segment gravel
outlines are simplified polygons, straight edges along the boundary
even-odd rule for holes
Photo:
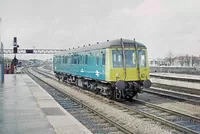
[[[165,108],[173,109],[173,110],[181,112],[195,116],[200,117],[200,106],[196,105],[189,104],[181,102],[165,102],[167,103],[157,104],[160,106],[167,107]]]
[[[100,111],[105,114],[111,119],[112,119],[124,124],[125,126],[135,133],[148,134],[170,134],[174,131],[173,130],[165,128],[158,123],[157,125],[156,122],[155,122],[146,118],[144,118],[142,119],[137,117],[133,115],[129,115],[128,113],[122,111],[115,108],[110,105],[103,103],[97,100],[92,98],[87,95],[76,90],[54,81],[54,80],[48,78],[44,78],[45,81],[49,82],[54,85],[58,88],[63,90],[69,94],[75,96],[80,100],[86,103],[94,108],[99,111]],[[146,119],[146,122],[145,120]]]
[[[159,106],[162,106],[166,108],[171,109],[176,111],[181,112],[195,116],[200,117],[200,105],[188,104],[190,103],[185,102],[181,102],[177,100],[166,98],[168,97],[162,97],[158,95],[151,94],[145,93],[141,93],[143,94],[139,94],[139,99],[155,104]]]
[[[188,104],[190,103],[185,102],[181,102],[178,100],[171,99],[166,97],[163,97],[158,95],[146,93],[141,93],[143,94],[139,94],[139,99],[142,100],[155,104],[159,106],[162,106],[166,108],[171,109],[176,111],[181,112],[195,116],[200,117],[200,105]]]

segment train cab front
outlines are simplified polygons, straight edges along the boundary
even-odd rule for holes
[[[110,77],[112,81],[116,80],[115,85],[115,99],[123,99],[130,98],[132,99],[137,93],[141,93],[144,88],[150,88],[152,84],[149,78],[150,69],[148,64],[148,60],[147,53],[146,49],[141,49],[137,50],[137,52],[133,49],[129,48],[131,49],[125,50],[125,59],[123,59],[123,55],[119,52],[121,51],[115,49],[111,51],[112,55],[111,65],[112,67],[110,70]]]

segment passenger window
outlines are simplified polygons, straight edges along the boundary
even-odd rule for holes
[[[65,61],[64,61],[66,65],[67,63],[67,56],[65,56]]]
[[[85,55],[85,64],[88,64],[88,55]]]
[[[68,64],[71,64],[71,57],[69,57],[68,60]]]
[[[118,55],[118,61],[121,62],[121,55]]]
[[[82,63],[84,66],[84,55],[82,55],[81,59],[82,57]]]
[[[79,58],[79,64],[82,64],[82,56],[80,54],[78,60]]]
[[[77,59],[77,64],[80,64],[80,56],[78,54]]]
[[[72,54],[71,63],[72,64],[74,64],[74,56]]]
[[[96,61],[96,65],[99,65],[99,56],[97,54]]]
[[[135,62],[136,59],[135,58],[135,53],[133,53],[132,56],[133,61],[133,65],[137,64]]]
[[[147,66],[145,64],[145,55],[141,55],[141,66],[143,67]]]
[[[74,64],[77,64],[77,56],[75,56],[74,59]]]
[[[102,65],[105,65],[105,53],[103,53],[102,56]]]
[[[116,62],[116,54],[114,54],[113,57],[113,61]]]
[[[79,64],[80,60],[78,56],[76,62],[77,60],[77,64]]]
[[[146,55],[144,50],[139,50],[138,54],[139,66],[142,67],[146,67]]]

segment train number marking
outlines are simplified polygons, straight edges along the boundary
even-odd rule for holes
[[[101,76],[100,75],[100,73],[97,69],[96,72],[95,72],[97,77]]]

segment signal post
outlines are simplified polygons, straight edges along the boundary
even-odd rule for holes
[[[13,53],[15,54],[14,59],[13,59],[11,64],[11,68],[12,68],[14,69],[10,69],[14,71],[13,73],[17,72],[16,71],[16,68],[18,64],[18,59],[16,57],[16,53],[17,55],[19,45],[17,43],[17,37],[14,37],[13,46]]]

